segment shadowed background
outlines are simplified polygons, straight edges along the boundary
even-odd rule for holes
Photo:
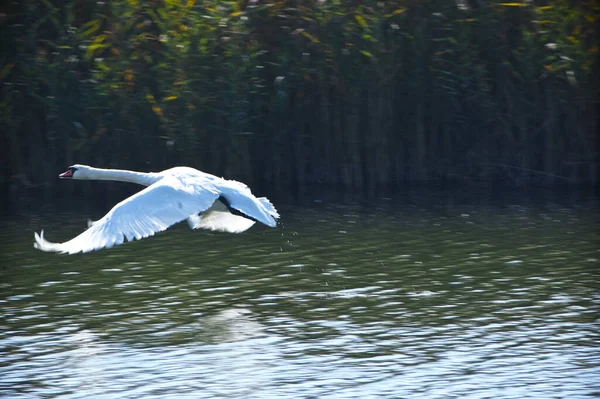
[[[445,1],[143,1],[29,0],[1,5],[1,90],[2,172],[0,184],[7,193],[23,189],[52,190],[57,172],[73,162],[153,172],[182,164],[286,193],[319,183],[367,192],[414,183],[488,183],[518,186],[598,183],[598,9],[594,2],[560,0],[549,2]]]

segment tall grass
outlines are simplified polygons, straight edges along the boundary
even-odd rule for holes
[[[471,2],[457,3],[440,0],[354,1],[155,1],[28,0],[5,7],[2,27],[1,110],[3,186],[47,187],[55,179],[56,171],[73,162],[146,170],[154,170],[184,164],[285,191],[300,189],[319,183],[369,190],[418,182],[483,182],[523,185],[570,183],[598,184],[598,37],[596,29],[598,9],[593,2],[576,3],[558,0],[540,6],[530,2]]]

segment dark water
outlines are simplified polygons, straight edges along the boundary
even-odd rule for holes
[[[150,239],[99,252],[71,256],[43,253],[32,249],[33,231],[44,227],[48,239],[64,241],[84,229],[86,218],[101,217],[101,211],[57,214],[50,208],[35,212],[19,212],[2,220],[0,234],[0,396],[8,398],[530,398],[583,398],[600,396],[600,360],[598,324],[600,251],[598,199],[593,197],[557,198],[511,194],[499,200],[456,200],[446,195],[426,194],[415,197],[378,199],[367,203],[318,201],[302,205],[279,204],[283,224],[275,230],[257,225],[241,236],[190,231],[184,224]]]

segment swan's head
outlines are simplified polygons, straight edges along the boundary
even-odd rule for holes
[[[67,171],[59,175],[59,178],[64,179],[77,179],[84,180],[89,178],[89,173],[91,168],[89,166],[76,164],[69,167]]]

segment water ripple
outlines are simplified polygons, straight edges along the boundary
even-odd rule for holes
[[[597,235],[598,207],[586,205],[476,205],[427,206],[410,204],[399,208],[389,199],[370,206],[317,203],[310,207],[281,208],[285,223],[275,230],[258,227],[241,236],[191,232],[184,226],[143,241],[105,251],[75,256],[55,256],[31,250],[31,229],[40,218],[32,215],[5,221],[0,231],[4,268],[0,269],[0,391],[9,398],[148,398],[237,398],[399,398],[500,398],[595,397],[600,392],[596,383],[600,370],[598,334],[600,240]],[[81,223],[56,221],[48,230],[65,237],[81,228]],[[58,215],[68,220],[85,220],[88,216]]]

